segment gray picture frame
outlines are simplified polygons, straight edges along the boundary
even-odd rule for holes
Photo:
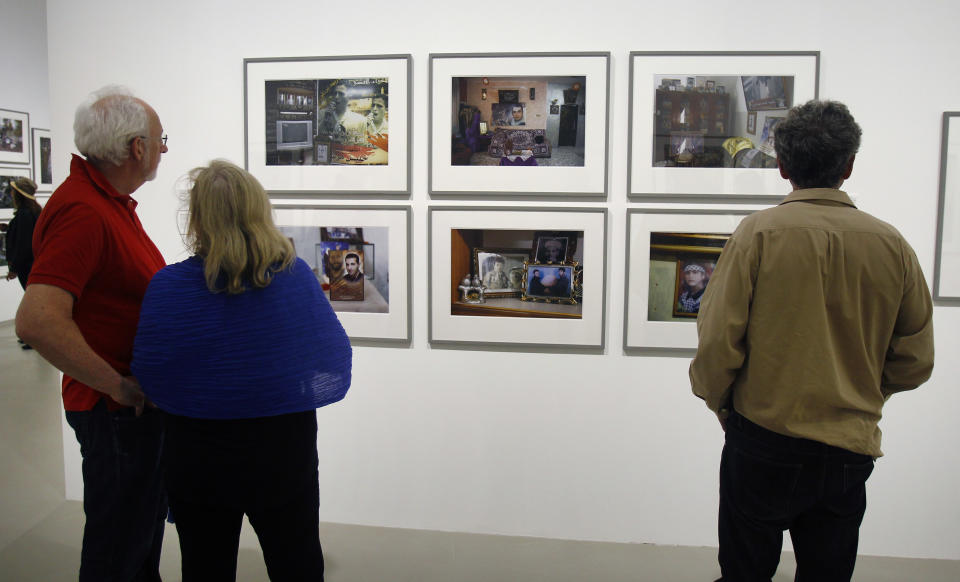
[[[611,52],[460,53],[433,53],[429,55],[428,151],[428,194],[434,198],[454,197],[517,198],[537,199],[546,197],[576,199],[607,198],[609,189]],[[450,144],[450,109],[437,96],[446,93],[449,100],[451,79],[458,77],[491,76],[586,76],[585,91],[591,93],[585,121],[586,147],[594,157],[602,150],[602,159],[591,161],[587,155],[584,166],[565,167],[508,168],[495,166],[456,166],[451,163]],[[596,60],[594,73],[585,73],[576,59]],[[482,75],[468,65],[472,62],[489,63]],[[538,103],[544,103],[546,117],[551,116],[547,96],[540,96]],[[518,61],[528,63],[521,73],[511,69]],[[451,73],[458,59],[469,66]],[[564,59],[571,65],[562,73]],[[470,174],[465,176],[462,168],[470,168]],[[549,62],[550,68],[536,68]],[[604,147],[598,148],[596,143],[601,141]]]
[[[428,341],[431,345],[456,349],[502,349],[560,353],[603,353],[606,346],[607,328],[607,295],[609,219],[608,209],[601,207],[564,207],[560,208],[524,207],[501,208],[486,206],[431,206],[428,212],[427,246],[430,251],[428,263]],[[451,259],[450,233],[453,228],[486,229],[491,227],[534,231],[551,229],[570,230],[578,227],[583,233],[581,284],[585,300],[578,296],[582,312],[576,319],[563,319],[512,317],[480,317],[452,315],[450,307]],[[448,213],[443,219],[437,217]]]
[[[257,175],[270,195],[281,195],[285,197],[318,198],[331,197],[364,199],[373,197],[384,198],[409,198],[412,184],[414,119],[413,114],[413,60],[411,54],[384,54],[376,55],[314,56],[247,58],[243,59],[244,141],[244,168]],[[384,70],[395,71],[404,88],[398,89],[396,80],[389,82],[390,112],[403,111],[403,123],[394,123],[393,114],[390,119],[390,163],[385,166],[338,166],[329,163],[330,152],[323,147],[316,155],[325,156],[325,161],[309,167],[310,172],[304,172],[305,166],[290,165],[286,166],[267,165],[263,160],[255,159],[261,151],[253,140],[263,137],[262,122],[264,118],[262,95],[252,95],[251,87],[265,78],[271,80],[271,65],[291,65],[312,70],[303,74],[305,78],[357,78],[382,76]],[[401,162],[394,168],[390,168],[396,151],[402,151]],[[343,75],[344,63],[350,63],[350,75]],[[389,168],[391,173],[385,176],[382,168]],[[262,86],[252,87],[262,94]],[[352,174],[343,172],[346,167]],[[337,186],[346,183],[346,187]]]
[[[9,122],[12,128],[19,122],[19,134],[11,135],[0,134],[0,164],[20,164],[29,165],[31,161],[32,137],[29,113],[0,108],[0,129]],[[19,147],[14,143],[19,139]]]
[[[414,318],[412,272],[413,257],[412,240],[412,213],[410,205],[347,205],[313,204],[292,200],[273,202],[273,207],[277,215],[277,225],[283,227],[288,225],[281,212],[290,211],[302,213],[315,211],[318,215],[317,224],[308,223],[320,229],[322,222],[350,223],[367,227],[382,226],[399,226],[403,229],[401,240],[406,248],[402,255],[405,268],[397,268],[394,259],[394,249],[390,248],[390,305],[395,300],[403,302],[404,310],[391,310],[387,313],[360,313],[358,318],[353,312],[338,312],[338,316],[348,334],[353,345],[393,347],[407,347],[412,344]],[[394,224],[387,224],[385,220],[363,220],[363,214],[381,213],[398,215],[390,221]],[[394,281],[405,298],[396,299]],[[301,227],[304,222],[298,214],[296,224]]]
[[[942,114],[942,124],[938,202],[938,215],[932,295],[936,304],[960,306],[960,248],[960,230],[953,226],[960,214],[960,111],[949,111]]]
[[[647,155],[655,146],[655,131],[645,124],[652,125],[656,100],[653,79],[637,79],[636,69],[672,75],[687,74],[729,76],[762,73],[786,74],[787,70],[793,71],[796,81],[794,104],[819,97],[820,51],[630,51],[629,56],[629,89],[627,164],[627,196],[632,202],[671,201],[722,203],[741,203],[749,200],[762,205],[783,197],[789,190],[781,187],[778,173],[772,168],[705,167],[701,168],[654,168]],[[738,180],[724,180],[721,172],[739,172]],[[743,87],[728,87],[724,92],[734,98]],[[762,127],[763,119],[756,119],[755,129]],[[736,122],[731,120],[728,126],[733,133]],[[648,91],[648,95],[639,100],[640,91]],[[651,63],[647,70],[640,66],[641,62]],[[771,111],[782,117],[783,111]],[[666,175],[663,171],[674,171],[673,175]],[[716,87],[712,95],[720,94]]]

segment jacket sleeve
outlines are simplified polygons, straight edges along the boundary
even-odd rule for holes
[[[903,253],[905,269],[904,282],[904,292],[885,360],[881,380],[881,390],[886,399],[894,393],[914,389],[927,380],[932,372],[934,360],[934,341],[932,315],[932,299],[924,277],[913,250],[903,241]]]
[[[704,294],[697,320],[698,342],[697,352],[690,366],[689,375],[693,393],[705,401],[709,409],[721,415],[725,414],[731,398],[731,387],[747,355],[746,336],[756,270],[756,256],[749,241],[741,241],[739,229],[726,244]]]

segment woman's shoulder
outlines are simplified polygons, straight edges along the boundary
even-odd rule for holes
[[[198,257],[194,256],[185,260],[165,266],[154,275],[149,284],[148,290],[154,290],[171,288],[178,289],[186,289],[197,283],[205,285],[205,281],[203,277],[203,263]]]

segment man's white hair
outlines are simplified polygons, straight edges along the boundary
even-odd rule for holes
[[[75,144],[78,150],[86,157],[120,166],[129,158],[129,144],[135,137],[149,135],[149,120],[145,105],[135,98],[129,89],[118,85],[109,85],[91,93],[85,101],[77,108],[74,122]]]

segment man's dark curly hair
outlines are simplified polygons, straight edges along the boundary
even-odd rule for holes
[[[834,188],[842,181],[848,162],[858,151],[862,132],[846,106],[840,102],[811,100],[790,110],[785,120],[776,126],[774,137],[778,159],[788,175],[798,188]]]

